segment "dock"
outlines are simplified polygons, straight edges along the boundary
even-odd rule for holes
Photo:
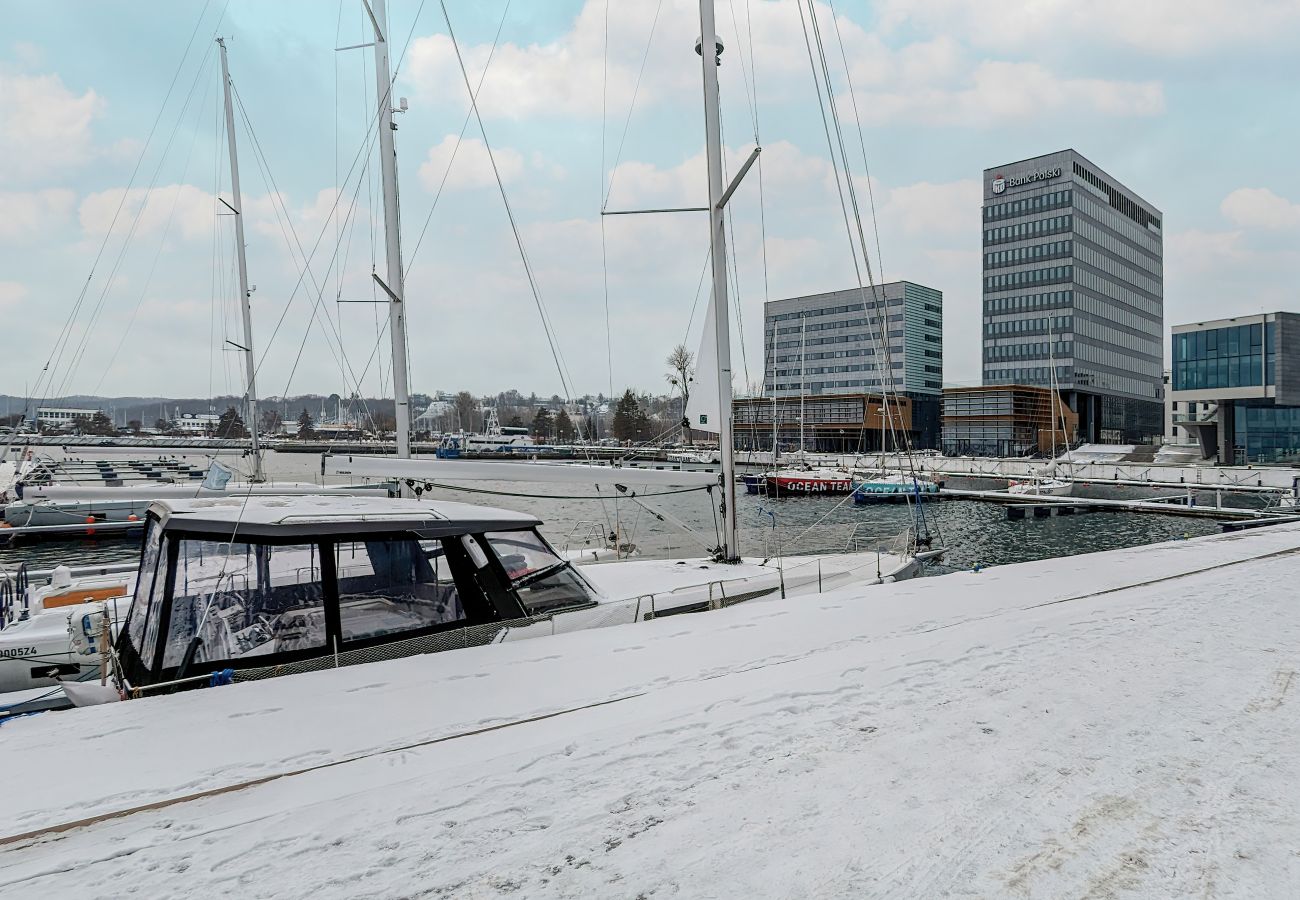
[[[1153,498],[1125,500],[1008,493],[1004,491],[965,490],[944,488],[940,491],[942,499],[960,499],[999,504],[1006,507],[1008,519],[1043,518],[1058,515],[1099,512],[1137,512],[1220,520],[1225,525],[1251,522],[1258,526],[1300,521],[1300,516],[1275,510],[1197,504],[1192,496],[1184,494]]]

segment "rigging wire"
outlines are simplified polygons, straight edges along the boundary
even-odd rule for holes
[[[658,0],[654,16],[643,53],[627,114],[612,168],[610,170],[609,184],[602,205],[602,211],[606,209],[611,195],[630,124],[635,108],[653,39],[662,8],[663,0]]]
[[[765,201],[762,153],[757,161],[760,223],[760,240],[765,311],[770,297],[765,218]],[[750,1],[746,0],[746,17],[752,88],[754,98],[753,111],[754,138],[756,146],[761,146],[759,119],[759,99],[756,68],[754,57],[754,45]],[[760,397],[765,391],[765,383],[760,390]],[[773,344],[773,356],[775,349],[775,338]]]
[[[602,211],[604,207],[604,192],[607,175],[607,98],[609,43],[609,14],[610,0],[606,0],[604,8],[604,35],[602,64],[601,123],[601,174]],[[613,395],[612,354],[612,335],[610,311],[608,277],[608,264],[605,217],[601,215],[600,222],[602,282],[604,298],[605,332],[607,355],[607,365],[609,392]]]
[[[893,418],[889,413],[888,393],[892,388],[893,372],[892,359],[888,343],[888,307],[881,303],[870,261],[848,159],[833,95],[829,97],[829,118],[823,101],[817,61],[814,56],[808,25],[810,20],[817,45],[821,76],[825,81],[827,93],[831,95],[831,79],[813,0],[806,0],[810,12],[805,20],[803,3],[799,4],[800,18],[826,136],[846,231],[853,256],[864,313],[869,320],[870,316],[858,261],[859,247],[875,301],[882,311],[882,324],[878,346],[885,360],[891,385],[887,389],[881,376],[882,403],[896,445],[904,448],[912,477],[917,477],[906,433],[900,445]],[[857,243],[854,239],[840,178],[839,167],[841,160],[845,169],[845,178],[857,228]],[[818,524],[851,498],[850,494],[813,524]],[[831,139],[831,121],[835,125],[836,141]],[[914,499],[908,494],[907,501],[910,505]],[[882,464],[885,448],[882,442]],[[835,150],[838,143],[839,157]],[[924,522],[924,518],[918,518],[918,522]]]
[[[469,95],[471,108],[477,122],[489,159],[526,275],[560,379],[561,385],[566,393],[566,403],[572,399],[571,378],[566,378],[566,368],[562,361],[553,327],[550,321],[529,259],[492,150],[471,84],[458,41],[454,34],[445,0],[439,0],[466,90]]]
[[[321,327],[326,339],[326,343],[342,370],[346,368],[350,370],[341,333],[328,313],[328,305],[321,314],[325,288],[316,278],[296,231],[289,211],[280,192],[262,146],[238,91],[232,83],[232,89],[238,110],[249,135],[255,161],[267,187],[276,221],[294,264],[298,266],[298,257],[302,257],[302,270],[311,281],[316,293],[310,319],[283,394],[287,396],[290,383],[300,361],[313,322],[318,322],[323,315],[325,322]],[[327,280],[338,258],[337,242],[325,276]],[[324,329],[327,323],[338,348],[337,354],[329,339],[331,335]],[[327,217],[325,228],[330,224]]]
[[[409,274],[443,192],[473,114],[472,107],[465,116],[443,173],[427,216],[407,261],[405,276]],[[484,67],[472,95],[475,102],[481,91],[497,48],[512,0],[506,0]]]
[[[139,207],[136,211],[100,293],[84,326],[79,340],[66,365],[55,396],[64,395],[68,391],[87,349],[97,321],[136,231],[144,216],[152,190],[157,183],[168,153],[191,102],[213,46],[210,44],[201,59],[194,78],[154,170]],[[123,194],[120,204],[125,204],[130,194],[129,188]]]
[[[419,483],[427,488],[436,488],[467,493],[511,497],[523,497],[535,499],[555,499],[605,501],[609,499],[601,495],[565,495],[528,493],[496,490],[481,488],[472,488],[433,481],[426,481],[407,479],[408,483]],[[703,491],[707,492],[713,489],[712,485],[686,488],[646,493],[636,493],[637,498],[675,495]]]
[[[93,389],[92,394],[98,395],[104,379],[118,359],[123,347],[143,304],[153,280],[160,259],[167,242],[183,190],[195,147],[201,130],[196,127],[182,168],[180,179],[173,192],[172,199],[155,254],[137,300],[118,341]],[[211,83],[200,102],[199,107],[200,116],[207,115],[203,107],[211,90]]]
[[[86,277],[43,366],[35,384],[28,394],[27,404],[30,408],[31,396],[40,397],[42,402],[53,394],[49,393],[54,381],[54,372],[50,369],[70,339],[77,319],[96,271],[110,240],[139,172],[181,74],[189,58],[193,43],[209,7],[211,0],[205,0],[171,80],[166,93],[135,163],[126,188],[121,196]],[[229,0],[225,1],[214,27],[213,38],[223,19]]]

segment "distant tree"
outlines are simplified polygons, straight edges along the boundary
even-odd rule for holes
[[[260,426],[262,433],[277,434],[281,432],[283,425],[283,417],[279,411],[272,409],[265,409],[261,415],[261,424]]]
[[[80,429],[83,434],[94,435],[111,435],[116,433],[116,428],[109,416],[101,411],[96,411],[94,415],[80,423]]]
[[[643,440],[649,435],[645,434],[648,427],[648,421],[633,391],[628,388],[618,402],[613,416],[612,429],[615,438],[622,441],[634,441]]]
[[[459,427],[466,431],[474,431],[473,414],[478,404],[473,395],[466,391],[459,391],[455,397],[454,404],[458,417]]]
[[[139,435],[142,430],[142,422],[138,419],[133,419],[128,421],[127,426],[128,430],[134,435]]]
[[[155,431],[160,434],[169,434],[173,428],[173,423],[165,418],[160,418],[155,421],[154,426]]]
[[[507,427],[516,427],[514,428],[524,427],[524,423],[521,417],[517,414],[512,416],[507,424]]]
[[[532,432],[533,436],[549,439],[554,429],[555,423],[548,408],[544,406],[537,410],[532,421]]]
[[[228,406],[220,416],[216,428],[216,436],[225,439],[234,439],[248,437],[248,431],[242,417],[234,406]]]
[[[555,420],[555,432],[558,441],[565,442],[573,442],[576,433],[574,424],[566,410],[562,406]]]
[[[314,426],[314,421],[306,408],[303,408],[297,420],[297,438],[307,440],[315,437]]]

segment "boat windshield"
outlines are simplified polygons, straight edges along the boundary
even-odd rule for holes
[[[200,639],[194,661],[234,659],[295,650],[319,649],[325,646],[326,628],[319,553],[315,545],[268,546],[244,543],[222,543],[199,539],[181,540],[163,662],[164,667],[179,666],[193,639]]]
[[[570,564],[556,555],[534,530],[506,532],[488,532],[485,538],[502,563],[526,611],[531,614],[547,612],[592,604],[594,599],[585,581],[575,572]]]

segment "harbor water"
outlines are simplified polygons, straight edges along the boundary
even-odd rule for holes
[[[636,545],[641,554],[655,556],[695,556],[717,543],[716,502],[702,491],[678,492],[662,488],[639,489],[635,500],[592,486],[501,482],[465,482],[453,488],[435,487],[422,493],[423,498],[491,505],[531,513],[544,521],[543,532],[560,549],[598,545],[605,535],[618,534],[620,543]],[[942,563],[930,569],[935,573],[1116,549],[1218,532],[1215,521],[1146,513],[1106,512],[1009,521],[1005,507],[973,501],[956,500],[924,505],[923,514],[937,546],[948,548]],[[737,504],[743,554],[751,555],[891,547],[913,522],[915,511],[906,505],[855,506],[846,496],[799,496],[777,499],[748,494],[738,485]],[[24,562],[31,568],[131,560],[136,556],[138,537],[114,538],[104,536],[49,543],[32,543],[0,549],[0,565],[12,567]],[[319,455],[269,453],[264,463],[272,480],[338,484],[347,479],[322,479]],[[1077,487],[1076,496],[1115,499],[1147,497],[1170,492],[1090,484]],[[222,455],[222,463],[242,473],[248,462],[238,455]],[[1000,484],[964,479],[950,487],[993,489]],[[189,461],[206,466],[206,457],[195,453]],[[635,476],[628,476],[629,487],[637,491]],[[1214,502],[1211,493],[1202,502]]]

